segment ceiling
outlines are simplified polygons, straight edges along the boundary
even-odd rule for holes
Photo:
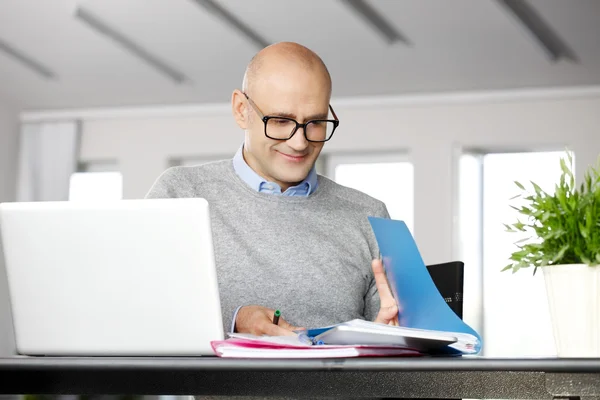
[[[0,0],[0,97],[25,110],[103,107],[134,105],[228,102],[233,89],[240,86],[245,65],[264,43],[295,41],[312,48],[324,59],[333,76],[335,97],[386,95],[589,85],[600,85],[600,0],[527,0],[527,8],[521,15],[513,11],[521,0],[277,0]],[[384,19],[376,24],[397,30],[395,40],[386,38],[364,15]],[[556,52],[554,60],[533,33],[541,30],[553,42],[547,45]],[[230,23],[233,18],[259,37],[251,38]],[[126,44],[114,39],[115,32]]]

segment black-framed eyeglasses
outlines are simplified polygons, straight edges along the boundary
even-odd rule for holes
[[[244,95],[254,110],[260,117],[264,124],[265,130],[265,134],[268,138],[276,140],[290,140],[299,128],[303,128],[305,139],[310,142],[325,142],[330,140],[339,124],[339,121],[331,105],[328,106],[335,120],[321,119],[310,120],[304,123],[300,123],[291,118],[278,116],[265,116],[256,105],[245,92]]]

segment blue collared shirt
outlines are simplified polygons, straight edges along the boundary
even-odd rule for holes
[[[233,166],[237,175],[253,189],[258,192],[288,196],[307,196],[314,192],[318,186],[318,182],[316,170],[313,165],[307,177],[297,185],[290,187],[282,193],[281,188],[278,184],[266,180],[256,173],[246,162],[243,157],[243,146],[241,146],[236,153],[233,159]]]
[[[282,193],[281,188],[278,184],[266,180],[256,173],[246,162],[243,157],[243,146],[241,146],[236,153],[233,159],[233,167],[238,176],[252,188],[258,192],[286,196],[308,196],[315,191],[318,185],[317,173],[314,165],[307,177],[297,185],[290,187]],[[240,306],[235,311],[232,319],[231,332],[235,332],[235,323],[238,312],[242,306]]]

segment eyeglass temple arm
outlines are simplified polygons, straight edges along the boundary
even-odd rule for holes
[[[259,111],[258,108],[249,97],[245,92],[242,92],[247,99],[257,111]],[[339,120],[336,114],[331,105],[330,103],[329,106],[329,107],[335,120]],[[258,112],[261,114],[263,113],[262,112]],[[260,116],[263,117],[262,115]]]
[[[250,99],[248,95],[244,92],[242,92],[252,107],[258,114],[261,118],[261,119],[264,118],[264,114],[262,112],[258,107],[253,101],[254,100]]]
[[[331,105],[330,103],[329,107],[335,120],[338,120],[338,118],[336,114]]]

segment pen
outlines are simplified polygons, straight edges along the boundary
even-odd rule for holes
[[[278,325],[279,318],[281,314],[280,310],[275,310],[273,320],[273,324]]]

